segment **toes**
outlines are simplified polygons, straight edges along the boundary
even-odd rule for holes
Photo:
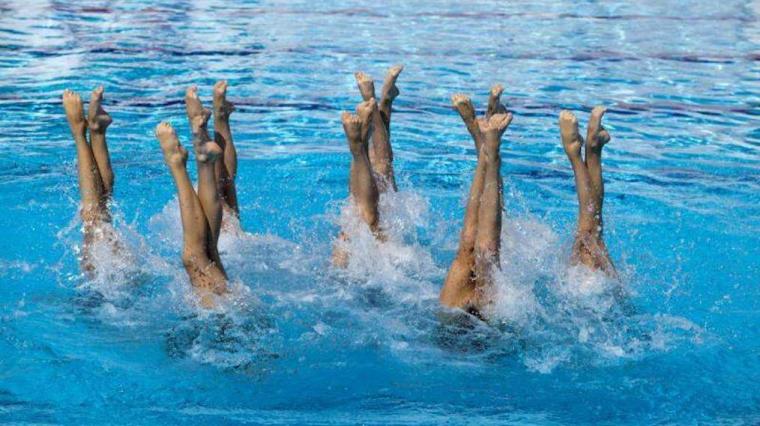
[[[156,137],[160,139],[176,136],[175,131],[171,124],[167,122],[161,122],[156,126],[155,133]]]
[[[65,89],[62,95],[62,100],[67,117],[71,120],[80,121],[84,121],[84,114],[82,102],[79,94],[69,89]]]
[[[371,82],[373,81],[371,77],[367,74],[363,72],[359,71],[358,71],[354,73],[354,74],[356,81],[360,84],[364,83]]]
[[[341,116],[341,120],[346,134],[350,141],[352,141],[358,138],[361,132],[362,124],[363,120],[357,115],[352,114],[348,112],[343,112]]]
[[[104,86],[100,85],[93,90],[91,96],[91,100],[94,101],[98,101],[102,100],[103,95],[104,91]]]
[[[197,89],[197,85],[190,85],[186,90],[186,98],[189,99],[198,99]]]
[[[560,126],[563,127],[574,126],[577,128],[578,123],[577,118],[571,111],[567,110],[561,110],[559,117]]]
[[[463,94],[456,94],[452,96],[452,103],[453,107],[457,110],[462,118],[466,121],[475,120],[475,111],[470,98]]]
[[[394,81],[396,80],[405,67],[401,64],[396,64],[398,65],[395,65],[390,68],[389,69],[387,74],[389,78],[393,79]]]
[[[215,83],[214,87],[214,91],[215,95],[224,97],[225,95],[226,97],[226,91],[228,87],[228,82],[225,80],[220,80]]]
[[[602,106],[597,106],[592,109],[589,120],[588,127],[588,131],[592,134],[596,134],[602,127],[602,119],[606,111],[606,108]]]
[[[503,133],[511,122],[513,117],[511,113],[499,113],[501,114],[496,114],[491,117],[486,122],[484,119],[485,125],[485,131],[494,130]]]
[[[375,97],[375,91],[374,82],[371,77],[367,74],[363,72],[359,71],[354,74],[360,92],[364,100]]]
[[[490,90],[487,110],[486,117],[489,118],[495,114],[506,113],[506,109],[500,102],[500,98],[503,92],[503,86],[500,84],[496,84]]]

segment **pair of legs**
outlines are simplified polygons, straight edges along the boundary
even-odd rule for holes
[[[452,97],[453,106],[458,111],[474,141],[478,158],[466,208],[463,227],[460,237],[459,248],[446,277],[440,296],[440,301],[444,306],[460,308],[477,315],[489,301],[489,290],[492,284],[492,270],[499,265],[499,257],[503,195],[500,152],[501,137],[513,118],[499,101],[503,88],[498,84],[491,89],[487,111],[483,117],[477,118],[471,101],[467,96],[459,94]]]
[[[601,270],[611,277],[616,278],[617,274],[603,239],[603,228],[602,209],[604,197],[604,185],[602,177],[601,155],[603,146],[610,141],[610,135],[601,123],[606,108],[599,106],[592,109],[588,124],[585,151],[585,160],[582,156],[581,149],[584,141],[579,132],[577,119],[572,112],[565,110],[561,111],[559,118],[560,133],[563,146],[574,172],[576,189],[579,203],[579,211],[578,222],[571,260],[575,264],[583,264],[594,270]]]
[[[193,137],[193,143],[198,171],[198,190],[194,189],[186,168],[188,153],[180,143],[174,130],[170,124],[163,122],[158,125],[155,132],[164,154],[165,161],[173,177],[178,192],[183,232],[183,247],[182,260],[192,284],[200,294],[202,304],[206,306],[213,305],[212,294],[221,294],[226,291],[227,277],[219,255],[217,246],[223,215],[222,186],[219,182],[217,164],[226,152],[209,136],[207,125],[211,112],[203,107],[197,93],[197,87],[190,87],[186,93],[185,101],[187,114]],[[215,102],[217,92],[215,86]]]
[[[400,94],[395,82],[404,67],[398,65],[389,69],[382,90],[381,100],[378,104],[375,98],[374,82],[367,74],[360,72],[355,73],[358,86],[364,101],[357,106],[355,115],[347,112],[342,113],[342,123],[352,157],[350,169],[349,189],[354,206],[373,234],[380,240],[384,239],[379,223],[378,203],[379,194],[388,190],[397,191],[392,163],[393,157],[390,141],[390,120],[393,100]],[[349,254],[340,245],[336,245],[333,255],[333,263],[340,267],[347,267]],[[349,237],[343,230],[338,237],[340,241],[346,241]]]
[[[113,190],[114,180],[106,139],[106,131],[112,120],[109,114],[103,109],[102,103],[104,88],[101,86],[93,90],[86,119],[81,98],[78,94],[67,89],[63,92],[62,99],[65,112],[76,147],[81,205],[80,215],[84,226],[84,241],[82,267],[87,273],[93,273],[95,268],[91,258],[90,248],[97,239],[106,236],[100,225],[105,222],[110,222],[110,214],[107,207]],[[89,143],[86,136],[89,129]]]
[[[396,84],[397,78],[403,69],[403,65],[397,65],[390,68],[387,73],[382,87],[380,100],[370,114],[371,126],[370,138],[371,144],[368,153],[372,170],[377,174],[378,178],[376,182],[381,193],[388,189],[397,190],[393,168],[393,154],[390,139],[390,123],[392,107],[392,103],[399,94]],[[375,91],[374,82],[368,74],[358,71],[355,76],[359,90],[364,102],[375,101]]]

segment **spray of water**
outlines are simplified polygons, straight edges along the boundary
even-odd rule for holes
[[[149,221],[149,235],[141,238],[129,224],[117,219],[110,231],[124,252],[116,257],[109,245],[95,247],[92,252],[97,265],[97,276],[79,283],[79,291],[98,294],[98,317],[110,323],[166,329],[166,350],[173,356],[257,374],[267,370],[278,359],[294,351],[308,351],[321,346],[348,348],[381,348],[410,363],[447,362],[457,365],[518,359],[530,370],[547,374],[557,367],[615,363],[671,349],[684,342],[698,342],[703,331],[685,319],[635,311],[631,304],[620,300],[620,284],[580,266],[568,265],[569,246],[549,226],[527,215],[503,220],[501,266],[495,270],[494,303],[485,310],[489,323],[439,307],[437,297],[447,266],[435,260],[429,248],[419,242],[419,231],[435,232],[426,200],[412,191],[382,194],[380,201],[381,226],[388,240],[379,243],[347,201],[332,221],[351,236],[347,241],[339,241],[351,255],[346,269],[332,267],[328,243],[299,244],[271,235],[256,235],[243,231],[235,218],[227,217],[219,243],[221,256],[231,277],[229,294],[221,297],[213,310],[201,308],[179,260],[182,236],[177,200],[172,200]],[[623,268],[624,282],[635,281],[635,273]],[[77,248],[70,229],[64,233],[73,248]]]

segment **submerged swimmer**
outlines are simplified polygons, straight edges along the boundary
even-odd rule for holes
[[[493,269],[499,267],[500,242],[503,201],[500,149],[502,135],[509,125],[513,117],[499,101],[503,90],[499,84],[491,89],[488,106],[485,116],[477,118],[471,101],[466,95],[458,94],[452,97],[453,106],[458,111],[474,141],[477,155],[477,164],[474,174],[466,207],[463,226],[460,236],[459,248],[446,277],[440,296],[440,301],[444,306],[462,309],[480,317],[482,309],[491,302],[492,277]]]
[[[352,157],[350,169],[349,189],[353,206],[378,240],[383,241],[385,237],[379,225],[378,203],[380,193],[397,190],[393,168],[393,155],[390,140],[390,121],[393,101],[400,94],[395,82],[403,69],[400,64],[389,69],[383,85],[380,102],[375,101],[374,81],[366,74],[358,71],[355,75],[358,87],[364,101],[357,106],[355,115],[344,111],[342,118],[342,123]],[[349,258],[349,254],[341,243],[350,238],[344,229],[339,235],[333,254],[333,263],[339,267],[347,267]]]
[[[597,105],[592,111],[589,119],[585,144],[585,160],[580,152],[584,141],[579,132],[577,119],[571,111],[562,110],[559,117],[559,124],[562,144],[574,171],[576,189],[579,205],[578,223],[570,261],[574,264],[582,264],[593,270],[601,270],[610,278],[618,278],[616,270],[610,258],[606,245],[603,240],[603,227],[602,210],[604,198],[604,185],[602,175],[601,156],[603,146],[610,141],[611,136],[601,123],[606,108]]]
[[[114,182],[114,174],[111,166],[109,153],[106,141],[106,131],[112,120],[102,105],[104,88],[100,86],[93,90],[86,119],[81,98],[77,93],[67,89],[63,92],[62,101],[71,132],[76,145],[79,187],[81,200],[80,213],[83,224],[84,240],[81,263],[82,269],[91,276],[95,271],[92,252],[94,244],[103,241],[109,243],[115,251],[119,249],[118,241],[109,226],[103,226],[110,223],[111,218],[108,206],[113,190]],[[86,136],[89,129],[89,143]]]
[[[210,138],[207,125],[211,112],[203,108],[195,86],[188,88],[185,99],[186,110],[192,133],[198,173],[198,192],[193,187],[186,169],[188,153],[180,143],[174,130],[170,124],[163,122],[158,125],[155,132],[163,152],[165,161],[174,179],[178,194],[183,232],[183,244],[182,261],[193,286],[198,292],[203,306],[213,306],[213,295],[225,294],[227,287],[227,277],[217,247],[224,209],[237,214],[234,180],[236,169],[236,155],[232,143],[228,119],[233,106],[225,100],[226,82],[218,82],[214,89],[215,128],[217,128],[217,140],[224,144],[224,148]]]

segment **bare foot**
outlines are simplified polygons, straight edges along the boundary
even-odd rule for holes
[[[460,115],[465,122],[465,123],[469,123],[475,121],[476,115],[475,110],[470,98],[463,94],[456,94],[451,97],[453,107],[457,110]]]
[[[501,137],[511,122],[513,118],[512,113],[502,113],[493,115],[490,119],[481,121],[481,129],[486,135],[491,136]]]
[[[503,87],[501,84],[497,84],[492,87],[490,91],[488,105],[486,115],[486,119],[490,119],[493,115],[501,113],[506,113],[507,111],[505,106],[501,104],[500,99],[503,92]]]
[[[588,124],[586,142],[591,149],[601,149],[604,145],[610,141],[610,136],[606,129],[602,126],[602,119],[606,111],[606,108],[602,106],[597,106],[592,109]]]
[[[226,99],[226,92],[228,85],[227,80],[220,80],[214,85],[213,92],[213,104],[215,119],[227,119],[231,113],[235,111],[234,105]]]
[[[188,157],[188,151],[180,144],[175,131],[170,123],[162,122],[155,128],[155,135],[159,142],[164,155],[165,163],[170,166],[185,165]]]
[[[195,144],[195,153],[197,161],[201,163],[209,162],[213,162],[217,160],[223,153],[223,151],[219,145],[213,141],[209,140],[202,143]]]
[[[111,116],[103,109],[102,103],[104,90],[104,86],[99,86],[94,89],[91,95],[90,103],[88,109],[88,126],[91,131],[105,133],[107,127],[111,124],[112,120]]]
[[[396,85],[397,78],[403,70],[403,65],[395,65],[389,69],[385,78],[382,89],[382,93],[381,98],[387,101],[392,102],[400,93]]]
[[[363,72],[356,72],[355,76],[359,90],[364,101],[374,98],[375,94],[374,82],[371,77],[367,74]]]
[[[362,137],[363,131],[362,132],[363,120],[357,115],[352,114],[348,112],[343,112],[341,118],[344,130],[352,153],[357,153],[365,143],[366,139]]]
[[[198,95],[196,86],[192,86],[187,89],[185,99],[186,111],[191,127],[192,132],[195,134],[201,130],[205,130],[207,125],[208,120],[211,114],[209,110],[203,108],[202,104]]]
[[[62,100],[67,119],[73,136],[76,138],[84,136],[83,133],[87,125],[84,116],[84,111],[82,101],[80,97],[76,92],[67,89],[63,91]]]
[[[561,110],[559,117],[559,122],[561,138],[564,149],[568,157],[572,159],[581,157],[581,148],[583,141],[579,133],[578,126],[578,121],[575,115],[571,112],[567,110]]]
[[[362,121],[361,136],[362,140],[366,140],[369,136],[371,129],[372,120],[372,116],[377,109],[377,104],[374,97],[371,98],[357,105],[356,110],[357,114]]]

